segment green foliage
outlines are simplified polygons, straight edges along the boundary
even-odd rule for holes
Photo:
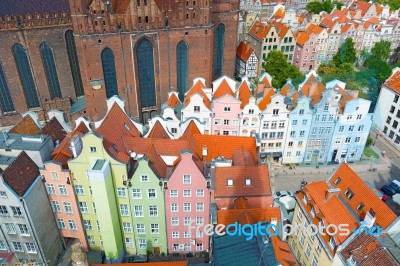
[[[334,65],[330,63],[331,64],[321,64],[318,69],[317,72],[319,75],[330,74],[345,73],[349,73],[354,72],[354,68],[352,64],[348,63],[344,63],[337,66]]]
[[[366,147],[368,147],[372,145],[373,141],[373,140],[369,135],[366,142]]]
[[[336,0],[333,4],[331,0],[325,0],[322,2],[315,0],[316,1],[308,2],[308,4],[307,2],[306,9],[309,13],[318,14],[323,11],[329,12],[330,14],[333,9],[334,4],[342,6],[343,4],[337,1]]]
[[[391,51],[390,45],[391,47],[391,42],[387,41],[380,41],[376,43],[375,43],[374,47],[371,50],[371,52],[368,58],[366,59],[365,64],[367,67],[368,65],[370,60],[376,60],[385,61],[385,62],[389,59]]]
[[[340,9],[345,5],[341,2],[339,1],[333,1],[333,5],[336,5],[336,7],[338,10],[342,10]]]
[[[341,46],[339,47],[338,51],[334,57],[333,56],[332,62],[334,66],[339,67],[340,65],[345,63],[354,64],[357,58],[353,40],[351,39],[353,38],[347,38]]]
[[[391,70],[392,72],[390,65],[385,61],[381,61],[383,60],[373,58],[369,58],[368,61],[368,67],[371,69],[375,70],[376,74],[376,78],[381,82],[383,83],[391,74]]]
[[[389,5],[390,9],[392,10],[396,10],[400,8],[400,0],[374,0],[373,2],[379,3],[383,5]],[[365,2],[369,2],[371,0],[362,0]]]
[[[276,88],[280,88],[286,83],[287,79],[292,78],[290,79],[304,78],[304,74],[301,73],[298,68],[293,65],[288,63],[286,58],[284,54],[280,51],[276,50],[271,50],[265,60],[264,70],[271,75],[272,79],[272,85]]]

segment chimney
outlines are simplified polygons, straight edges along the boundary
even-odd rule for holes
[[[339,188],[336,188],[332,189],[328,189],[325,193],[325,202],[327,201],[335,195],[338,195],[339,194],[341,190]]]
[[[208,155],[208,150],[207,146],[203,146],[202,151],[202,155],[203,157],[207,157]]]

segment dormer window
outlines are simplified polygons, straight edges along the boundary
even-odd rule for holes
[[[229,107],[224,107],[224,112],[230,112],[231,110],[231,108]]]
[[[305,196],[304,194],[303,200],[304,204],[307,204],[308,199],[306,194]]]
[[[334,182],[335,185],[337,185],[341,182],[341,178],[339,176]]]
[[[248,177],[245,181],[245,185],[247,186],[251,186],[251,179],[249,178]]]
[[[354,195],[354,193],[349,189],[347,189],[344,194],[348,200],[351,200]]]
[[[229,186],[233,186],[233,179],[228,179],[227,182],[228,187]]]
[[[312,217],[315,217],[315,211],[314,207],[312,207],[311,212]]]
[[[365,206],[365,204],[361,202],[357,207],[357,211],[360,212],[361,212],[361,211]]]
[[[330,246],[333,250],[335,247],[336,243],[333,237],[331,237],[329,243]]]

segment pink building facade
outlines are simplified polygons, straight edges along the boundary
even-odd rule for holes
[[[237,136],[239,135],[239,131],[241,115],[241,107],[240,109],[241,102],[230,94],[226,94],[214,100],[212,104],[212,135],[224,135]]]
[[[174,170],[167,183],[168,188],[165,192],[166,216],[168,247],[168,253],[185,252],[199,252],[209,249],[209,237],[203,233],[203,226],[209,223],[210,190],[207,187],[207,181],[202,172],[202,162],[189,151],[183,151],[180,156],[180,160]],[[199,226],[201,230],[197,231],[195,228]]]
[[[79,240],[84,250],[88,250],[88,247],[77,203],[72,179],[70,176],[70,171],[67,169],[63,169],[61,163],[56,161],[49,161],[44,163],[44,168],[40,169],[40,173],[44,176],[46,183],[45,183],[49,198],[60,234],[66,243],[69,238],[74,238]]]

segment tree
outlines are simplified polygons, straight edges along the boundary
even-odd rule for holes
[[[333,5],[336,5],[336,9],[341,10],[341,8],[345,5],[341,2],[339,1],[335,1],[334,0]]]
[[[368,60],[368,67],[373,70],[375,70],[376,75],[375,75],[378,80],[382,83],[391,75],[391,68],[387,62],[379,59],[373,58],[370,57]]]
[[[299,71],[297,67],[288,63],[286,58],[284,54],[280,51],[276,50],[271,50],[266,58],[265,63],[264,70],[271,75],[272,79],[272,85],[276,88],[281,88],[286,82],[288,78],[294,79],[299,78],[304,78],[304,75]]]
[[[354,43],[352,39],[353,38],[347,38],[343,44],[339,47],[338,51],[334,57],[333,56],[332,63],[336,66],[338,66],[344,63],[347,63],[354,64],[357,58],[356,57],[356,52],[354,47]]]
[[[370,58],[376,59],[378,60],[385,61],[385,62],[389,59],[391,50],[390,45],[391,47],[391,42],[387,41],[380,41],[376,43],[375,43],[374,47],[371,50]],[[367,61],[368,63],[368,58]]]
[[[318,14],[323,10],[323,7],[321,2],[313,1],[312,2],[308,2],[306,6],[306,9],[309,13]]]

